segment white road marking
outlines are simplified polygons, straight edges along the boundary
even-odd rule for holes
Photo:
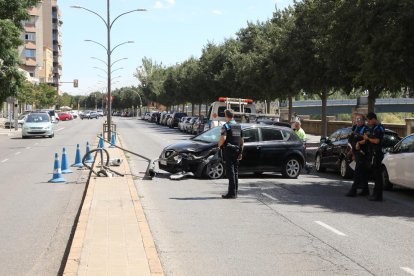
[[[16,152],[15,155],[17,155],[21,154],[21,152]]]
[[[8,161],[10,159],[5,159],[0,162],[3,163],[4,163]]]
[[[414,270],[408,267],[400,267],[401,269],[411,275],[414,275]]]
[[[30,145],[29,147],[26,147],[26,149],[31,149]]]
[[[40,143],[36,143],[33,145],[38,145]]]
[[[347,236],[347,235],[332,227],[320,221],[316,221],[314,222],[325,228],[331,231],[340,236]]]
[[[266,197],[275,201],[277,201],[279,200],[270,195],[266,193],[262,193],[262,195]]]
[[[60,131],[64,129],[65,129],[65,127],[61,127],[63,128],[60,128],[54,131],[56,132]]]

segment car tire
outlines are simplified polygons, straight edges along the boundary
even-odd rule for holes
[[[22,136],[22,139],[27,139],[29,137],[27,136]]]
[[[48,136],[49,138],[53,138],[54,136],[54,134]]]
[[[319,154],[317,154],[315,160],[315,168],[317,172],[325,172],[326,170],[326,168],[321,165],[321,159]]]
[[[291,156],[286,159],[282,167],[282,173],[283,177],[294,179],[298,177],[299,176],[302,169],[302,167],[301,163],[297,157],[293,156]]]
[[[205,167],[205,172],[204,174],[206,178],[211,179],[219,179],[223,177],[225,173],[224,164],[221,162],[220,162],[215,165],[211,164],[207,164],[206,169]]]
[[[383,166],[381,172],[381,176],[383,184],[383,189],[386,190],[391,191],[393,188],[393,184],[390,182],[389,177],[387,170],[385,166]]]
[[[353,172],[346,160],[347,159],[343,158],[340,163],[340,174],[343,179],[348,179],[352,178]]]

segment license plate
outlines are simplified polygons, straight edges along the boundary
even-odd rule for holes
[[[160,160],[160,164],[166,166],[167,165],[167,161],[163,160]]]

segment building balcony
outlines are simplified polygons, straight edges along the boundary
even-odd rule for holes
[[[37,7],[32,7],[34,8],[29,9],[28,13],[30,14],[28,15],[35,16],[39,16],[39,11]]]
[[[25,44],[25,49],[36,50],[36,43],[33,41],[26,41]]]
[[[36,28],[35,24],[30,23],[26,23],[24,26],[24,28],[25,32],[30,33],[36,33]]]
[[[37,65],[36,59],[34,58],[26,58],[25,63],[23,63],[27,66],[36,67]]]

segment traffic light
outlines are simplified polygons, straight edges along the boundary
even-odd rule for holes
[[[76,89],[78,86],[78,79],[74,79],[73,81],[73,85]]]

